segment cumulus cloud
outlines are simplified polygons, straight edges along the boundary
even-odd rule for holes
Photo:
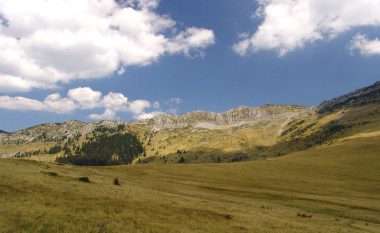
[[[147,65],[158,60],[161,56],[181,53],[187,56],[204,54],[203,50],[214,43],[214,35],[213,31],[201,28],[189,27],[182,31],[176,26],[176,22],[167,16],[158,14],[156,10],[160,0],[88,0],[84,1],[72,0],[27,0],[1,0],[0,5],[0,92],[27,92],[34,88],[47,89],[56,88],[62,83],[66,83],[76,79],[86,79],[107,77],[115,73],[123,74],[128,66],[138,66]]]
[[[151,106],[150,102],[146,100],[134,100],[136,101],[129,102],[127,107],[128,111],[132,112],[135,116],[137,116],[141,115],[145,113],[145,109],[150,108]]]
[[[119,118],[117,117],[115,112],[109,109],[105,109],[104,113],[100,114],[90,114],[89,117],[90,119],[97,120],[115,120]]]
[[[28,98],[20,97],[0,96],[0,108],[9,110],[22,111],[34,111],[51,112],[59,114],[64,114],[71,113],[77,110],[84,110],[102,109],[105,111],[100,114],[91,114],[87,117],[94,120],[113,120],[120,119],[117,113],[126,113],[131,115],[135,119],[148,119],[163,113],[160,109],[159,102],[157,101],[152,103],[146,100],[137,100],[129,101],[125,95],[121,93],[115,93],[111,92],[104,96],[101,92],[95,91],[88,87],[81,87],[69,90],[66,97],[62,97],[59,93],[56,93],[49,95],[42,101]]]
[[[115,111],[124,111],[127,109],[128,99],[127,97],[120,93],[115,93],[111,92],[103,98],[102,102],[103,106],[107,109],[112,109]]]
[[[28,110],[41,111],[46,111],[47,109],[46,105],[41,102],[37,100],[34,100],[22,97],[21,97],[20,97],[0,96],[0,108],[6,109],[9,110],[15,110],[24,111]]]
[[[192,27],[187,29],[186,31],[180,33],[174,38],[172,40],[168,45],[168,50],[172,53],[182,53],[188,56],[198,56],[203,57],[204,55],[203,49],[215,43],[214,34],[212,30],[202,29]]]
[[[246,33],[241,36],[239,42],[233,46],[234,51],[240,55],[244,55],[250,52],[255,52],[261,50],[276,50],[280,57],[293,50],[304,47],[305,45],[316,41],[335,38],[338,35],[353,28],[364,26],[380,26],[380,1],[368,0],[270,0],[258,0],[259,7],[254,16],[262,17],[263,21],[258,28],[256,32],[252,35]]]
[[[81,88],[83,87],[79,87],[79,88],[69,90],[68,94],[68,98],[69,97],[77,103],[78,103],[81,108],[84,109],[92,109],[99,106],[100,100],[102,93],[98,91],[93,91],[91,88],[87,87]]]
[[[357,51],[361,52],[359,53],[365,56],[369,56],[380,55],[380,40],[378,39],[369,40],[365,35],[361,34],[357,34],[351,41],[350,45],[350,49],[352,52]]]
[[[43,103],[49,111],[59,113],[69,113],[77,109],[79,106],[75,104],[74,100],[70,98],[62,98],[60,94],[56,93],[57,94],[52,94],[46,97]]]

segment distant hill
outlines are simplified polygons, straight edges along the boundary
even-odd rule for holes
[[[8,134],[0,132],[0,156],[7,157],[41,157],[47,160],[53,160],[70,155],[70,159],[61,161],[80,161],[72,157],[78,155],[83,164],[106,164],[135,163],[180,163],[233,162],[260,159],[279,156],[296,151],[305,150],[322,145],[330,145],[346,138],[355,137],[359,135],[377,135],[380,131],[380,81],[373,85],[352,92],[346,95],[324,102],[316,107],[306,107],[294,105],[267,105],[260,107],[240,107],[221,113],[198,111],[186,113],[179,115],[163,114],[148,120],[141,121],[123,122],[103,121],[99,122],[85,123],[73,120],[63,123],[50,123],[36,126]],[[118,148],[107,147],[107,156],[96,162],[88,159],[85,147],[97,148],[97,143],[106,143],[117,138],[117,143],[111,142]],[[119,150],[120,145],[130,146],[130,150],[123,149]],[[97,153],[105,153],[100,150],[96,150]],[[92,158],[97,157],[92,154]]]

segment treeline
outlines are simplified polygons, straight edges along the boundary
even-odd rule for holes
[[[60,145],[56,145],[47,150],[47,149],[40,150],[42,149],[37,150],[27,151],[20,151],[16,153],[14,157],[19,158],[31,157],[33,156],[40,155],[44,155],[48,154],[51,155],[56,154],[62,151],[62,147]]]
[[[102,134],[95,134],[93,138],[79,146],[75,148],[73,152],[69,149],[63,148],[66,154],[62,157],[57,158],[57,162],[62,163],[68,163],[81,166],[108,166],[113,165],[128,164],[132,162],[135,157],[140,154],[144,151],[142,146],[136,135],[132,134],[127,134],[117,133],[112,135]]]

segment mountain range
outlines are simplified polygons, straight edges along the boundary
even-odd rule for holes
[[[315,107],[307,107],[295,105],[267,105],[259,107],[239,107],[223,113],[196,111],[179,115],[169,114],[163,114],[147,120],[124,122],[105,121],[86,123],[73,120],[62,123],[51,123],[39,125],[11,133],[0,131],[0,157],[28,157],[51,161],[72,153],[89,141],[93,142],[96,138],[118,134],[135,134],[144,149],[143,153],[133,155],[133,163],[179,163],[230,162],[252,160],[280,156],[294,151],[305,150],[316,146],[327,145],[352,137],[374,135],[380,132],[380,81],[370,86],[360,89],[334,99],[326,101]]]

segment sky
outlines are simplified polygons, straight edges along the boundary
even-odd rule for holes
[[[222,112],[238,106],[259,106],[267,104],[292,104],[312,106],[380,80],[380,1],[374,0],[155,0],[1,0],[0,8],[0,130],[13,131],[47,122],[62,122],[73,119],[83,121],[148,119],[162,113],[180,114],[189,111],[200,110]]]

